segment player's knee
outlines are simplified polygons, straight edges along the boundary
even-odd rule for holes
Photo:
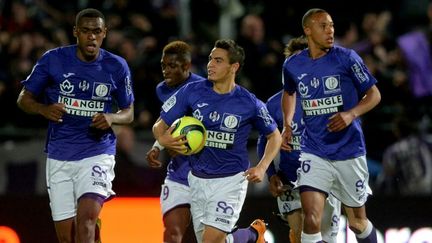
[[[71,234],[60,234],[56,235],[58,236],[59,243],[73,243],[73,238]]]
[[[176,242],[180,243],[182,239],[183,235],[183,231],[178,227],[165,227],[164,232],[164,240],[165,242],[178,243]]]
[[[363,232],[367,226],[368,219],[364,219],[352,218],[354,219],[349,219],[349,227],[355,234],[359,234]]]
[[[309,230],[313,230],[315,233],[315,231],[319,231],[320,227],[321,219],[320,215],[317,213],[307,213],[309,214],[305,214],[304,219],[304,224],[306,229],[306,226]]]

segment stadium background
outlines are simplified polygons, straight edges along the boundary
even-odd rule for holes
[[[329,11],[335,22],[335,35],[338,43],[356,50],[363,58],[378,80],[383,99],[380,105],[362,118],[367,142],[369,163],[372,177],[370,184],[375,193],[367,204],[369,216],[383,234],[391,228],[400,230],[399,242],[416,242],[413,235],[403,230],[405,226],[412,232],[427,227],[421,234],[428,240],[432,239],[432,198],[432,179],[422,192],[404,196],[400,191],[381,187],[380,180],[384,152],[394,143],[409,135],[430,133],[430,89],[421,95],[414,93],[406,64],[397,53],[397,41],[399,37],[415,29],[427,30],[431,24],[426,12],[429,1],[423,0],[372,1],[350,2],[339,0],[320,1],[232,0],[149,0],[145,1],[119,0],[97,1],[83,0],[78,1],[30,0],[0,0],[0,103],[2,107],[0,122],[0,243],[6,226],[17,232],[22,242],[56,242],[46,194],[44,172],[45,156],[43,152],[46,121],[40,117],[26,115],[16,107],[15,102],[21,87],[19,81],[27,76],[38,57],[50,48],[74,43],[72,32],[75,12],[85,7],[96,7],[106,14],[109,32],[103,47],[126,58],[132,70],[136,99],[136,117],[133,126],[117,128],[119,141],[116,174],[114,187],[119,197],[152,198],[157,197],[166,171],[148,168],[144,158],[153,141],[150,130],[151,125],[158,116],[159,104],[154,93],[155,86],[162,78],[160,70],[160,56],[162,47],[170,40],[179,39],[185,40],[194,47],[193,71],[205,75],[207,56],[216,38],[232,38],[237,40],[246,48],[246,66],[237,81],[265,100],[281,88],[280,68],[283,61],[282,48],[289,39],[301,34],[301,18],[305,11],[312,7],[320,7]],[[270,222],[269,228],[275,235],[276,242],[286,242],[286,229],[271,213],[276,210],[276,204],[267,191],[267,182],[251,187],[239,223],[240,227],[247,225],[255,218],[263,218]],[[424,178],[432,178],[432,162],[429,157],[421,174]],[[250,156],[252,163],[256,163],[255,146],[256,134],[252,134],[250,141]],[[137,224],[142,224],[143,230],[153,223],[144,216],[137,217]],[[145,232],[141,242],[147,242]]]

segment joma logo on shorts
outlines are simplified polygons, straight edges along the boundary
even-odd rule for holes
[[[231,223],[230,222],[229,220],[221,218],[220,219],[219,217],[215,219],[215,222],[221,222],[227,224]]]
[[[106,183],[98,181],[94,181],[93,184],[93,186],[101,186],[105,188],[106,188]]]

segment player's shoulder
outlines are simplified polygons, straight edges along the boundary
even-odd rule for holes
[[[269,104],[276,102],[280,103],[281,101],[283,90],[280,90],[280,91],[273,95],[269,98],[267,99],[266,103]]]
[[[357,54],[354,49],[349,48],[337,45],[334,45],[331,50],[331,51],[334,55],[346,57],[357,56]]]
[[[111,64],[126,65],[127,65],[127,61],[122,57],[118,55],[106,50],[102,48],[100,48],[100,53],[103,62],[107,62]]]

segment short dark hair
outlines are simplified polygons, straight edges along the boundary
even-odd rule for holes
[[[180,60],[184,62],[191,62],[191,51],[191,46],[185,42],[183,41],[173,41],[169,43],[163,48],[163,54],[166,55],[172,54],[173,55],[177,55]]]
[[[232,64],[238,62],[239,64],[239,68],[237,71],[238,74],[244,64],[245,57],[245,53],[243,48],[237,44],[234,40],[228,39],[221,39],[216,41],[214,47],[216,48],[220,48],[225,50],[229,52],[228,53],[229,63]]]
[[[76,15],[75,24],[77,27],[78,25],[80,20],[85,17],[96,18],[101,18],[105,24],[105,16],[99,10],[92,8],[87,8],[82,10]]]
[[[308,43],[306,38],[304,37],[306,36],[299,36],[301,37],[292,38],[286,45],[284,49],[284,54],[286,58],[287,58],[292,55],[296,52],[304,49],[308,47]]]
[[[309,9],[304,15],[302,19],[302,26],[303,28],[306,27],[308,20],[309,22],[310,17],[318,13],[325,13],[329,14],[328,13],[326,10],[318,8],[311,8],[313,9]]]

